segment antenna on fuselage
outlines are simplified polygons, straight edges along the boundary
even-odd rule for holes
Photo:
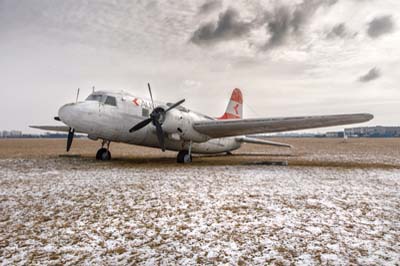
[[[92,89],[92,93],[96,92],[95,91],[95,86],[93,86]]]
[[[80,88],[78,88],[77,91],[76,102],[78,102],[79,95],[80,91]]]
[[[148,82],[148,87],[151,99],[152,103],[152,108],[154,111],[154,103],[151,89],[150,85]]]

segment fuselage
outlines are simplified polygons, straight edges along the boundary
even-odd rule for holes
[[[84,101],[63,105],[59,111],[59,117],[61,121],[78,132],[87,134],[89,138],[95,140],[100,139],[117,142],[153,147],[159,147],[155,126],[151,123],[145,127],[135,132],[130,133],[129,129],[141,121],[148,118],[153,108],[151,101],[122,92],[118,93],[112,92],[99,91],[93,93]],[[205,120],[213,120],[215,119],[207,116],[180,106],[167,113],[165,120],[163,124],[165,145],[165,149],[176,151],[187,150],[192,140],[192,152],[206,154],[221,153],[231,151],[239,148],[241,144],[235,137],[211,139],[207,136],[195,131],[191,125],[195,122]],[[170,103],[155,102],[154,105],[168,108]]]

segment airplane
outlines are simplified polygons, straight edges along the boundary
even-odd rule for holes
[[[243,96],[241,90],[237,88],[233,90],[225,112],[222,116],[217,118],[205,115],[182,106],[184,99],[174,103],[154,102],[150,85],[148,84],[150,99],[137,97],[126,92],[94,91],[83,101],[78,101],[78,95],[76,102],[63,105],[59,110],[55,120],[62,122],[62,126],[29,126],[33,128],[49,131],[68,132],[66,151],[70,150],[75,133],[84,133],[92,140],[102,140],[102,144],[96,155],[97,160],[107,161],[111,159],[110,142],[119,142],[137,145],[159,148],[163,151],[168,150],[177,151],[177,163],[192,163],[192,154],[229,154],[233,151],[239,149],[243,143],[248,143],[286,147],[292,147],[290,145],[249,136],[253,134],[278,132],[361,123],[373,119],[373,115],[367,113],[311,116],[282,117],[274,118],[243,118]]]

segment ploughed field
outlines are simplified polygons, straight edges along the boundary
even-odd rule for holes
[[[0,265],[61,265],[87,264],[92,265],[205,265],[222,264],[239,265],[400,265],[400,139],[350,139],[345,142],[340,139],[273,139],[294,145],[295,149],[277,148],[267,146],[245,145],[232,156],[195,156],[192,165],[177,165],[175,152],[162,153],[156,149],[112,143],[111,150],[114,159],[109,162],[97,162],[94,157],[100,143],[77,138],[73,144],[70,156],[65,156],[65,140],[0,140]],[[281,161],[288,161],[288,166],[270,165]]]

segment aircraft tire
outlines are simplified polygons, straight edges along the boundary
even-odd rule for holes
[[[111,160],[111,155],[110,151],[106,150],[108,149],[102,148],[101,149],[100,148],[96,154],[96,158],[97,160],[106,161]]]
[[[183,150],[185,151],[180,151],[177,156],[177,163],[191,163],[192,161],[192,157],[193,156],[189,155],[188,151]]]

